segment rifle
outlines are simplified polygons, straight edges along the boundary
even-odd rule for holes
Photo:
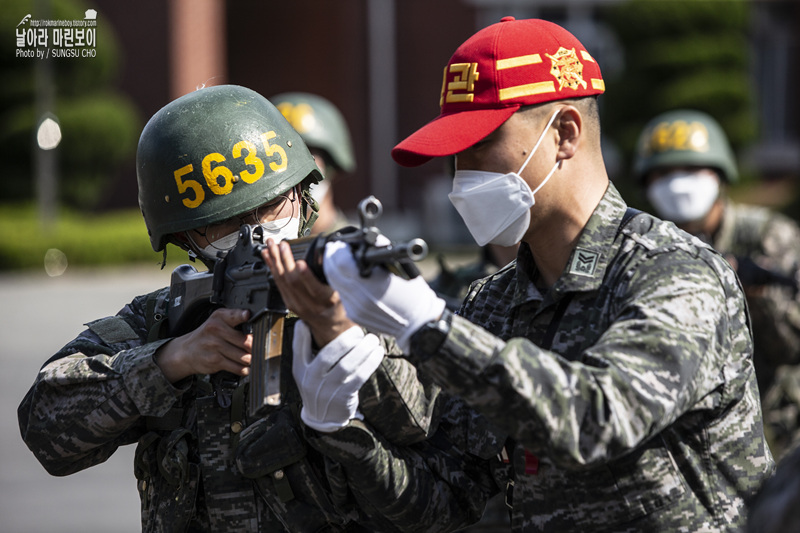
[[[746,255],[741,257],[736,257],[737,268],[736,270],[742,285],[747,286],[780,285],[792,288],[795,295],[798,290],[798,280],[794,278],[759,265],[751,258]]]
[[[237,243],[228,253],[219,253],[212,270],[200,273],[192,265],[179,265],[172,273],[170,288],[170,306],[167,314],[170,336],[181,335],[199,326],[199,319],[205,320],[211,310],[221,307],[246,309],[250,311],[250,318],[243,328],[246,333],[253,333],[253,346],[250,373],[249,412],[251,416],[259,416],[267,407],[280,405],[280,364],[283,347],[284,320],[289,311],[286,307],[268,269],[261,256],[267,237],[260,226],[253,228],[246,224],[241,226]],[[287,240],[295,260],[304,259],[317,278],[327,284],[323,268],[324,247],[328,242],[343,241],[350,245],[361,276],[368,277],[375,266],[383,267],[407,279],[418,277],[419,271],[414,263],[427,255],[428,247],[424,240],[416,238],[407,242],[393,243],[384,238],[379,240],[382,234],[374,224],[382,213],[382,205],[377,198],[371,196],[359,202],[358,211],[361,227],[351,226],[328,234]]]

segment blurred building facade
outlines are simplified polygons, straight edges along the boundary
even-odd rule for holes
[[[239,0],[139,0],[135,6],[110,0],[93,0],[99,15],[115,27],[125,58],[119,87],[136,101],[145,120],[170,100],[204,85],[232,83],[246,86],[268,96],[286,91],[308,91],[324,95],[341,109],[352,130],[358,168],[350,177],[336,181],[336,201],[346,210],[352,210],[365,195],[374,194],[382,200],[388,213],[404,221],[398,238],[414,232],[434,241],[468,241],[468,236],[443,194],[431,192],[449,187],[447,162],[435,160],[417,169],[400,168],[390,159],[390,147],[437,114],[442,69],[457,46],[478,29],[509,15],[519,18],[541,17],[566,26],[590,49],[608,74],[621,66],[620,51],[613,35],[596,22],[598,11],[621,0],[343,0],[297,0],[282,3]],[[747,156],[761,176],[800,176],[800,109],[791,87],[797,86],[800,57],[800,2],[790,0],[754,1],[752,26],[753,78],[757,93],[762,134]],[[118,204],[136,205],[135,171],[132,163],[120,176],[112,196]],[[610,166],[616,165],[613,152],[606,157]]]

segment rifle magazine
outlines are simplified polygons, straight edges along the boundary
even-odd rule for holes
[[[283,346],[283,332],[285,315],[267,312],[252,323],[253,343],[253,351],[252,355],[249,400],[249,410],[252,417],[258,416],[266,408],[281,405],[281,357]]]

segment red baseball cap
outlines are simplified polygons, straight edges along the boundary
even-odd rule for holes
[[[537,19],[516,20],[512,17],[504,17],[501,21],[477,32],[458,48],[445,68],[440,101],[440,115],[398,144],[392,151],[392,156],[398,164],[409,167],[421,165],[434,157],[453,155],[473,145],[494,131],[522,106],[604,93],[605,88],[599,66],[581,43],[570,33],[556,24]]]

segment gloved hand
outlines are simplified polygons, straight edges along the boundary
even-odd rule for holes
[[[324,347],[314,357],[311,347],[311,334],[307,325],[301,320],[295,324],[293,343],[293,376],[298,386],[303,403],[301,418],[306,425],[321,432],[332,432],[347,425],[352,418],[364,418],[358,411],[358,391],[380,365],[384,354],[384,349],[376,336],[369,334],[365,335],[361,328],[354,326],[343,333]]]
[[[338,292],[350,319],[371,331],[387,334],[395,337],[398,345],[404,352],[408,352],[411,335],[428,322],[439,319],[445,307],[445,301],[437,296],[421,277],[406,280],[381,268],[375,268],[369,277],[361,277],[349,246],[342,241],[327,244],[325,249],[323,267],[330,286]]]

